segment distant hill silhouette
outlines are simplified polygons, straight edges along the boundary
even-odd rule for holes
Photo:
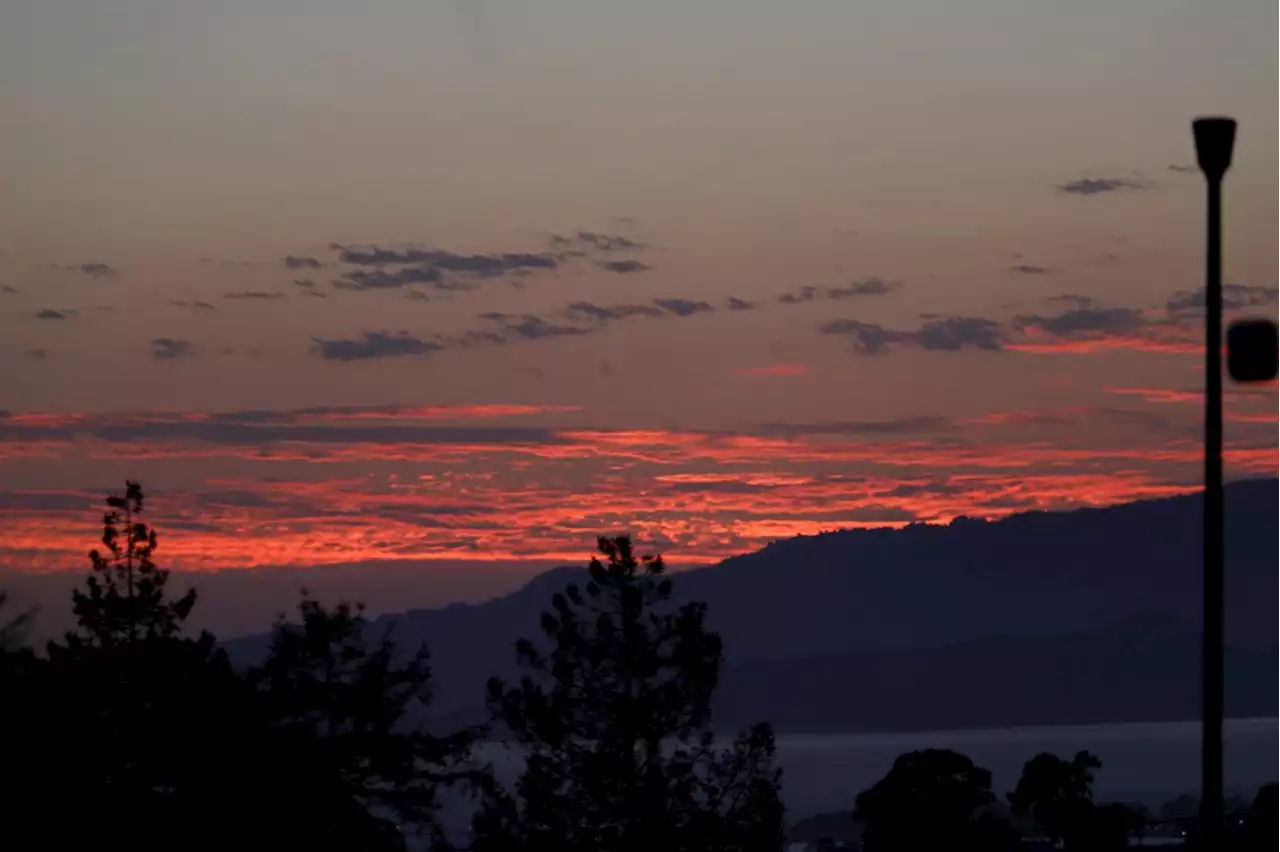
[[[781,732],[895,731],[1187,720],[1200,714],[1200,634],[1164,616],[1130,618],[1099,631],[1049,637],[994,637],[933,649],[910,649],[822,655],[771,661],[738,661],[727,666],[716,700],[716,724],[732,731],[758,718],[769,719]],[[1275,649],[1260,651],[1232,648],[1227,653],[1227,714],[1233,717],[1275,717],[1278,711],[1277,674],[1280,658]]]
[[[1193,495],[1066,512],[1033,512],[991,522],[963,518],[948,524],[836,532],[779,541],[757,552],[677,575],[677,595],[709,602],[711,625],[723,634],[730,660],[722,705],[753,702],[752,691],[773,691],[777,719],[794,718],[794,728],[823,724],[834,730],[865,730],[899,713],[909,727],[1048,722],[1018,694],[1050,684],[1057,672],[1076,672],[1078,709],[1112,707],[1103,718],[1062,718],[1063,722],[1122,721],[1158,703],[1168,709],[1149,718],[1193,717],[1199,657],[1192,641],[1199,624],[1201,496]],[[433,650],[440,689],[436,711],[453,714],[479,705],[488,675],[513,673],[513,640],[538,634],[538,615],[565,584],[586,577],[582,566],[548,571],[509,595],[478,605],[458,605],[377,618],[374,628],[394,623],[397,639],[409,646],[425,640]],[[1236,482],[1226,488],[1228,634],[1235,669],[1252,672],[1261,664],[1254,653],[1270,653],[1265,685],[1275,704],[1279,482],[1267,479]],[[830,686],[833,678],[848,684],[848,697],[824,696],[840,712],[811,708],[817,717],[786,711],[781,704],[821,704],[818,698],[779,690],[804,690],[807,677]],[[947,673],[967,668],[992,693],[986,710],[945,698],[958,684]],[[857,691],[884,691],[894,684],[899,693],[936,706],[909,712],[854,699]],[[1107,701],[1096,690],[1112,690],[1127,678],[1149,677],[1152,699]],[[228,643],[234,658],[260,654],[265,636]],[[1120,654],[1129,630],[1155,649],[1148,656]],[[748,716],[771,718],[758,704]],[[1090,666],[1100,655],[1110,661],[1102,669]]]

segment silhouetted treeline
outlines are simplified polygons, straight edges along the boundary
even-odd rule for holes
[[[779,772],[773,768],[774,738],[768,725],[758,725],[724,750],[717,746],[709,727],[711,698],[724,659],[720,638],[704,627],[706,605],[694,602],[673,610],[667,606],[673,586],[660,559],[636,559],[626,537],[599,541],[608,564],[593,559],[585,586],[569,585],[541,620],[547,648],[521,639],[516,651],[525,673],[518,684],[508,685],[495,678],[488,683],[488,706],[493,718],[521,750],[526,766],[514,793],[487,787],[475,825],[475,852],[515,850],[721,852],[777,852],[785,843]]]
[[[254,850],[309,849],[378,852],[416,847],[498,852],[781,852],[787,841],[772,727],[756,723],[726,746],[711,735],[711,706],[725,658],[720,636],[706,628],[705,603],[676,604],[661,558],[636,557],[627,537],[603,539],[583,581],[555,594],[541,620],[541,640],[522,639],[514,649],[523,674],[514,684],[491,678],[486,693],[489,722],[440,736],[424,725],[432,699],[432,661],[425,646],[410,655],[364,620],[359,604],[322,605],[303,592],[295,620],[279,618],[266,656],[247,668],[234,668],[212,634],[185,631],[197,593],[169,594],[168,573],[153,562],[158,536],[142,520],[144,496],[132,481],[123,494],[107,497],[101,548],[90,553],[91,571],[71,599],[78,628],[37,652],[24,641],[31,613],[6,614],[0,597],[0,844],[6,849]],[[991,790],[991,773],[954,751],[929,750],[902,755],[883,779],[857,797],[853,814],[865,852],[1025,849],[1035,833],[1069,852],[1122,849],[1149,827],[1149,816],[1132,806],[1094,803],[1091,783],[1100,761],[1085,751],[1068,761],[1045,753],[1031,758],[1005,805]],[[1232,849],[1276,848],[1276,795],[1265,787],[1232,837]],[[483,741],[505,743],[524,760],[515,785],[502,785],[475,748]],[[443,817],[446,797],[468,797],[475,816],[465,837],[447,832]]]
[[[401,850],[414,838],[437,850],[452,848],[441,821],[441,800],[448,790],[470,796],[479,812],[468,845],[476,850],[618,852],[781,849],[783,816],[769,726],[756,726],[726,750],[716,747],[707,728],[710,701],[723,659],[719,637],[704,627],[704,605],[669,606],[671,584],[659,559],[634,558],[628,539],[602,539],[586,585],[555,596],[543,620],[545,642],[522,641],[516,651],[527,673],[517,685],[489,684],[493,723],[435,737],[422,723],[432,698],[431,660],[425,647],[405,659],[388,634],[373,636],[357,605],[324,606],[303,594],[296,621],[278,621],[266,659],[237,671],[208,632],[193,636],[182,629],[197,602],[196,591],[170,595],[167,573],[153,562],[158,537],[143,521],[143,489],[130,481],[124,494],[107,497],[101,549],[90,553],[91,573],[72,598],[78,628],[39,653],[22,642],[27,614],[0,623],[0,809],[0,837],[5,849],[225,850],[231,848],[266,849]],[[474,756],[477,742],[493,735],[517,741],[528,756],[520,782],[507,791]]]
[[[992,791],[992,774],[956,751],[928,749],[900,755],[884,778],[858,796],[851,816],[861,835],[857,847],[866,852],[905,852],[928,849],[968,849],[1000,852],[1024,849],[1058,849],[1069,852],[1122,852],[1158,828],[1172,829],[1185,839],[1183,848],[1196,850],[1197,823],[1193,816],[1199,803],[1193,799],[1177,819],[1167,814],[1155,817],[1140,804],[1095,802],[1093,790],[1094,772],[1103,765],[1095,755],[1083,750],[1069,760],[1044,752],[1027,761],[1015,789],[1001,802]],[[1221,852],[1260,852],[1277,848],[1276,784],[1261,787],[1250,808],[1232,813]]]

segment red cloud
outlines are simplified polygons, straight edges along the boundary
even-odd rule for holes
[[[60,436],[55,426],[90,434],[105,418],[71,413],[34,421],[53,436],[0,442],[0,461],[14,458],[48,467],[82,465],[84,458],[147,460],[143,481],[156,487],[149,513],[162,535],[161,556],[174,568],[211,569],[403,559],[580,561],[598,534],[625,531],[687,565],[754,549],[777,537],[846,527],[898,526],[915,521],[945,522],[961,515],[992,518],[1023,510],[1096,505],[1197,490],[1202,450],[1195,440],[1164,440],[1149,433],[1126,439],[1112,430],[1092,439],[1068,430],[1059,441],[992,439],[1007,432],[978,427],[965,439],[907,440],[892,436],[750,434],[667,429],[578,429],[501,431],[486,427],[475,433],[491,440],[427,442],[378,441],[378,425],[353,431],[361,440],[346,444],[292,439],[263,444],[157,439],[148,444]],[[6,532],[0,557],[18,569],[83,569],[83,555],[95,537],[97,497],[87,492],[0,492],[0,521]],[[1231,474],[1274,474],[1280,459],[1274,443],[1260,445],[1229,443],[1225,455]],[[1046,415],[1028,411],[989,415],[978,422],[1034,424]],[[164,485],[180,471],[193,485],[180,492]],[[152,414],[179,424],[209,414]],[[448,407],[447,417],[492,409]],[[387,434],[405,434],[396,414]],[[225,459],[236,459],[237,477],[229,478]],[[223,434],[201,428],[196,435]]]
[[[1109,387],[1104,389],[1106,393],[1115,395],[1138,396],[1151,403],[1176,403],[1199,402],[1203,401],[1205,395],[1201,392],[1155,388],[1133,388]]]
[[[1204,348],[1202,343],[1173,336],[1165,337],[1149,336],[1099,336],[1086,339],[1011,342],[1004,345],[1007,350],[1036,354],[1093,354],[1123,350],[1171,354],[1201,354]]]

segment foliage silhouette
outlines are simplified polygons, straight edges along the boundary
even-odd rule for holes
[[[26,640],[27,632],[35,615],[35,610],[31,609],[6,618],[0,615],[0,654],[15,653],[26,647]],[[0,592],[0,614],[2,614],[9,601],[7,593]]]
[[[1199,799],[1196,795],[1189,793],[1183,793],[1161,804],[1158,811],[1158,815],[1161,820],[1168,821],[1191,818],[1197,814],[1199,809]]]
[[[6,765],[22,782],[4,796],[15,828],[36,831],[42,842],[54,845],[126,842],[138,850],[169,846],[196,779],[207,778],[208,732],[201,723],[215,722],[236,679],[210,634],[191,639],[180,636],[182,624],[195,602],[194,591],[173,602],[164,594],[168,574],[152,562],[157,536],[139,520],[143,503],[141,487],[130,481],[123,496],[108,496],[103,538],[108,554],[90,553],[93,573],[72,596],[79,629],[66,635],[64,643],[48,642],[46,658],[26,652],[20,671],[6,670],[6,678],[20,698],[6,703]],[[57,812],[75,801],[76,820]]]
[[[1250,852],[1266,850],[1268,852],[1277,848],[1277,833],[1280,826],[1280,812],[1278,812],[1278,788],[1276,784],[1268,784],[1259,789],[1247,813],[1242,846]]]
[[[649,850],[730,852],[776,852],[783,847],[783,808],[779,797],[780,771],[773,768],[774,740],[770,726],[759,724],[738,737],[727,751],[718,747],[709,728],[710,703],[724,657],[720,637],[705,627],[706,604],[671,605],[672,584],[659,557],[636,558],[628,537],[600,538],[598,547],[607,564],[593,557],[584,589],[572,584],[554,597],[540,624],[550,646],[543,650],[527,639],[517,643],[517,659],[526,673],[512,687],[495,678],[488,684],[488,707],[493,719],[523,753],[526,765],[513,793],[494,785],[484,792],[474,828],[473,852],[645,852]]]
[[[26,648],[1,648],[0,750],[6,770],[0,774],[0,815],[8,849],[118,847],[147,852],[179,848],[212,852],[251,842],[251,848],[402,850],[405,842],[392,822],[372,816],[365,800],[353,792],[351,748],[365,749],[364,763],[382,768],[380,797],[422,803],[423,775],[390,772],[406,742],[420,755],[431,755],[431,745],[415,735],[389,738],[384,715],[402,707],[406,681],[420,687],[426,674],[420,666],[404,669],[389,665],[389,643],[367,648],[351,638],[349,608],[329,613],[316,605],[304,607],[304,626],[277,626],[277,646],[258,677],[246,677],[233,669],[212,635],[183,636],[182,628],[196,601],[194,590],[173,601],[166,594],[167,573],[152,562],[158,539],[139,519],[144,501],[141,487],[130,481],[123,496],[109,496],[103,537],[106,553],[91,553],[92,574],[72,596],[78,627],[40,658]],[[342,736],[302,736],[297,722],[309,712],[292,701],[301,695],[329,719],[351,723]],[[355,660],[360,675],[353,684],[336,677],[319,688],[311,674],[327,653],[333,662]],[[369,769],[366,781],[380,777]]]
[[[1130,839],[1141,836],[1146,824],[1145,815],[1135,807],[1121,803],[1095,804],[1093,797],[1094,771],[1101,768],[1102,762],[1089,751],[1080,751],[1069,761],[1048,753],[1037,754],[1025,764],[1017,786],[1007,797],[1014,815],[1030,817],[1050,840],[1068,852],[1105,852],[1130,848]]]
[[[85,590],[73,590],[73,607],[81,632],[71,643],[86,642],[103,648],[141,639],[168,638],[177,635],[196,602],[196,591],[192,589],[176,600],[166,600],[167,571],[157,568],[151,557],[158,545],[156,535],[140,519],[143,512],[144,496],[139,482],[127,481],[124,495],[110,495],[106,498],[107,510],[104,514],[102,542],[106,549],[106,555],[95,549],[89,553],[93,574],[85,581]]]
[[[1142,837],[1147,822],[1140,810],[1124,803],[1112,802],[1092,806],[1086,812],[1084,827],[1078,832],[1081,837],[1068,849],[1091,850],[1095,852],[1124,852],[1132,846],[1131,841]]]
[[[1053,843],[1068,843],[1073,830],[1081,828],[1093,805],[1093,772],[1101,767],[1101,761],[1094,755],[1086,751],[1079,751],[1069,762],[1049,753],[1039,753],[1026,762],[1016,788],[1007,797],[1013,813],[1018,816],[1029,816],[1044,832]]]
[[[997,799],[991,791],[992,777],[989,771],[976,765],[966,756],[950,750],[927,749],[909,752],[898,757],[884,778],[857,796],[854,817],[862,826],[865,852],[919,852],[926,849],[980,849],[992,852],[1016,848],[1015,837],[1008,823],[991,813]]]
[[[337,775],[348,796],[365,808],[383,813],[388,834],[397,826],[429,837],[435,850],[447,848],[448,841],[437,820],[441,788],[456,784],[483,784],[487,776],[469,765],[470,750],[480,732],[468,729],[442,738],[427,734],[421,721],[433,694],[429,652],[424,645],[404,664],[396,663],[396,648],[389,630],[375,640],[368,638],[362,605],[343,602],[330,609],[308,597],[304,588],[299,608],[300,623],[276,622],[267,659],[249,674],[250,682],[265,701],[273,728],[295,742],[306,742]]]
[[[31,612],[0,618],[0,819],[6,849],[120,847],[146,852],[180,848],[204,852],[239,846],[404,852],[407,835],[418,833],[435,850],[451,849],[441,825],[442,794],[449,787],[480,794],[480,812],[473,824],[472,852],[692,852],[778,852],[786,842],[771,726],[755,724],[725,749],[709,732],[711,702],[724,660],[721,638],[706,627],[706,604],[675,605],[661,558],[636,558],[628,538],[601,539],[586,584],[555,595],[541,622],[547,642],[520,641],[515,650],[525,673],[516,685],[490,679],[486,702],[497,731],[525,753],[526,766],[513,790],[501,786],[472,757],[484,727],[436,738],[422,725],[433,696],[430,659],[425,646],[406,658],[388,633],[374,634],[358,603],[327,607],[303,593],[296,623],[278,620],[267,657],[249,672],[236,672],[212,635],[184,632],[197,593],[168,596],[168,573],[153,562],[158,536],[142,520],[142,486],[128,481],[124,494],[108,496],[100,551],[90,553],[92,573],[71,596],[78,627],[39,655],[24,642]],[[853,817],[861,824],[866,852],[913,852],[929,848],[1018,849],[1011,826],[996,814],[990,773],[955,751],[928,750],[900,755],[884,779],[858,796]],[[1031,819],[1068,852],[1122,850],[1144,829],[1144,815],[1131,806],[1093,802],[1093,775],[1102,762],[1084,750],[1068,761],[1047,753],[1030,759],[1008,800],[1013,813]],[[1220,852],[1276,848],[1277,787],[1263,786]],[[1162,808],[1165,815],[1195,816],[1195,797],[1181,797]]]
[[[8,835],[21,826],[21,820],[13,818],[29,810],[33,788],[43,785],[37,771],[41,766],[37,749],[46,742],[40,735],[40,726],[45,717],[37,689],[43,669],[43,662],[25,642],[30,613],[23,613],[0,622],[0,633],[0,831]],[[0,592],[0,610],[7,606],[9,597]]]

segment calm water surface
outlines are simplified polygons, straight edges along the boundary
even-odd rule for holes
[[[851,807],[855,795],[881,778],[899,754],[919,748],[947,748],[962,752],[993,773],[995,789],[1002,794],[1015,786],[1025,760],[1044,750],[1067,757],[1084,748],[1099,756],[1104,766],[1096,776],[1095,793],[1101,798],[1135,798],[1156,803],[1199,787],[1200,735],[1198,722],[1181,722],[879,735],[835,735],[791,736],[779,738],[779,758],[784,771],[784,797],[793,816]],[[1274,719],[1228,720],[1223,734],[1226,783],[1229,792],[1252,792],[1260,785],[1277,781],[1277,756],[1280,751],[1280,721]]]
[[[946,748],[962,752],[993,773],[995,788],[1001,795],[1015,785],[1023,764],[1038,752],[1047,751],[1067,757],[1084,748],[1098,755],[1104,766],[1097,774],[1095,789],[1100,798],[1135,799],[1158,803],[1180,793],[1194,791],[1199,785],[1199,727],[1197,722],[1178,722],[896,734],[783,736],[778,739],[779,762],[784,771],[783,793],[791,819],[821,812],[850,808],[857,793],[881,779],[898,755],[915,749]],[[1277,756],[1280,751],[1280,721],[1273,719],[1228,720],[1224,733],[1227,792],[1252,793],[1259,785],[1277,781]],[[514,778],[520,761],[501,745],[483,747],[483,759],[492,760],[501,778]]]

